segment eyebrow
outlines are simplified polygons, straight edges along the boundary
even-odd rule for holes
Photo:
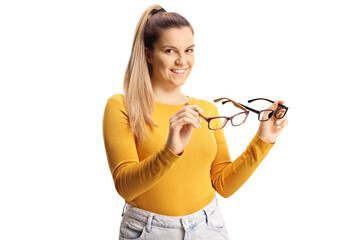
[[[162,49],[165,48],[172,48],[176,49],[176,47],[171,45],[165,45],[161,47]],[[195,45],[194,43],[193,45],[191,45],[188,47],[186,48],[190,48],[195,47]]]

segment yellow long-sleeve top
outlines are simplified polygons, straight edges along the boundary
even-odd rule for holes
[[[148,127],[148,136],[146,140],[140,143],[136,142],[129,125],[126,108],[125,108],[123,95],[117,94],[109,98],[106,105],[103,120],[103,134],[109,167],[113,177],[116,190],[125,200],[129,204],[154,213],[171,216],[181,216],[193,213],[201,209],[211,202],[216,190],[222,197],[228,197],[238,190],[243,183],[248,179],[268,153],[273,145],[265,142],[256,134],[246,149],[236,160],[232,162],[229,153],[223,130],[209,130],[206,121],[201,121],[201,128],[193,130],[190,142],[180,156],[175,154],[166,145],[168,135],[170,118],[185,105],[169,105],[155,102],[152,118],[158,127]],[[190,97],[189,104],[200,106],[204,111],[205,116],[219,116],[216,106],[209,102]]]

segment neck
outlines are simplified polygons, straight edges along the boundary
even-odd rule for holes
[[[181,94],[180,86],[179,88],[169,89],[158,88],[153,86],[153,88],[154,100],[161,103],[172,105],[179,105],[184,104],[188,101],[188,97],[182,93]]]

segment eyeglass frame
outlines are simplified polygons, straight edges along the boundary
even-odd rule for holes
[[[246,120],[248,116],[249,112],[247,109],[240,104],[228,98],[218,98],[220,99],[215,99],[214,102],[217,102],[223,99],[227,99],[228,102],[232,102],[235,106],[245,111],[241,112],[240,112],[230,117],[222,116],[211,117],[207,117],[200,113],[198,113],[201,118],[208,122],[208,128],[211,130],[222,130],[230,119],[232,126],[239,126],[243,124]],[[217,128],[215,129],[211,128],[210,123],[210,121],[218,118],[225,118],[225,119],[221,128]],[[246,114],[244,120],[239,124],[234,124],[232,120],[233,120],[233,118],[241,114]],[[186,103],[185,106],[189,105],[190,104]]]
[[[268,121],[273,115],[275,119],[280,119],[284,118],[289,108],[286,106],[278,103],[278,106],[282,107],[276,110],[267,109],[263,110],[256,110],[243,104],[239,103],[237,103],[249,110],[258,114],[258,120],[264,122],[264,121]],[[260,118],[261,113],[265,111],[271,111],[268,115],[268,119],[264,120]],[[254,99],[248,100],[248,103],[259,100],[264,100],[269,102],[274,103],[274,101],[264,98],[256,98]],[[280,117],[277,117],[277,112],[280,110],[284,110],[285,108],[285,110],[284,114]],[[222,104],[229,102],[230,101],[223,101]],[[272,116],[269,117],[269,115],[270,115]]]

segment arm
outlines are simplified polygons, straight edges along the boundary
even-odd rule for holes
[[[217,154],[211,168],[211,172],[212,182],[214,187],[219,194],[224,197],[229,197],[234,193],[246,182],[269,152],[273,145],[265,142],[256,134],[243,153],[232,163],[231,160],[228,149],[226,141],[222,130],[217,134],[216,138],[218,142],[218,138],[223,139],[217,143]]]
[[[264,141],[256,134],[244,152],[232,163],[229,152],[223,130],[218,130],[214,132],[217,145],[217,153],[211,167],[211,178],[213,186],[220,195],[224,197],[229,197],[239,189],[243,185],[256,169],[269,152],[273,145]],[[219,115],[216,108],[214,115]]]
[[[130,201],[151,188],[164,176],[168,173],[180,157],[170,150],[165,143],[163,147],[153,154],[140,162],[138,157],[134,135],[132,133],[128,122],[127,113],[121,98],[110,98],[107,102],[104,113],[103,120],[103,134],[106,153],[110,170],[114,179],[115,187],[118,192],[125,200]]]

